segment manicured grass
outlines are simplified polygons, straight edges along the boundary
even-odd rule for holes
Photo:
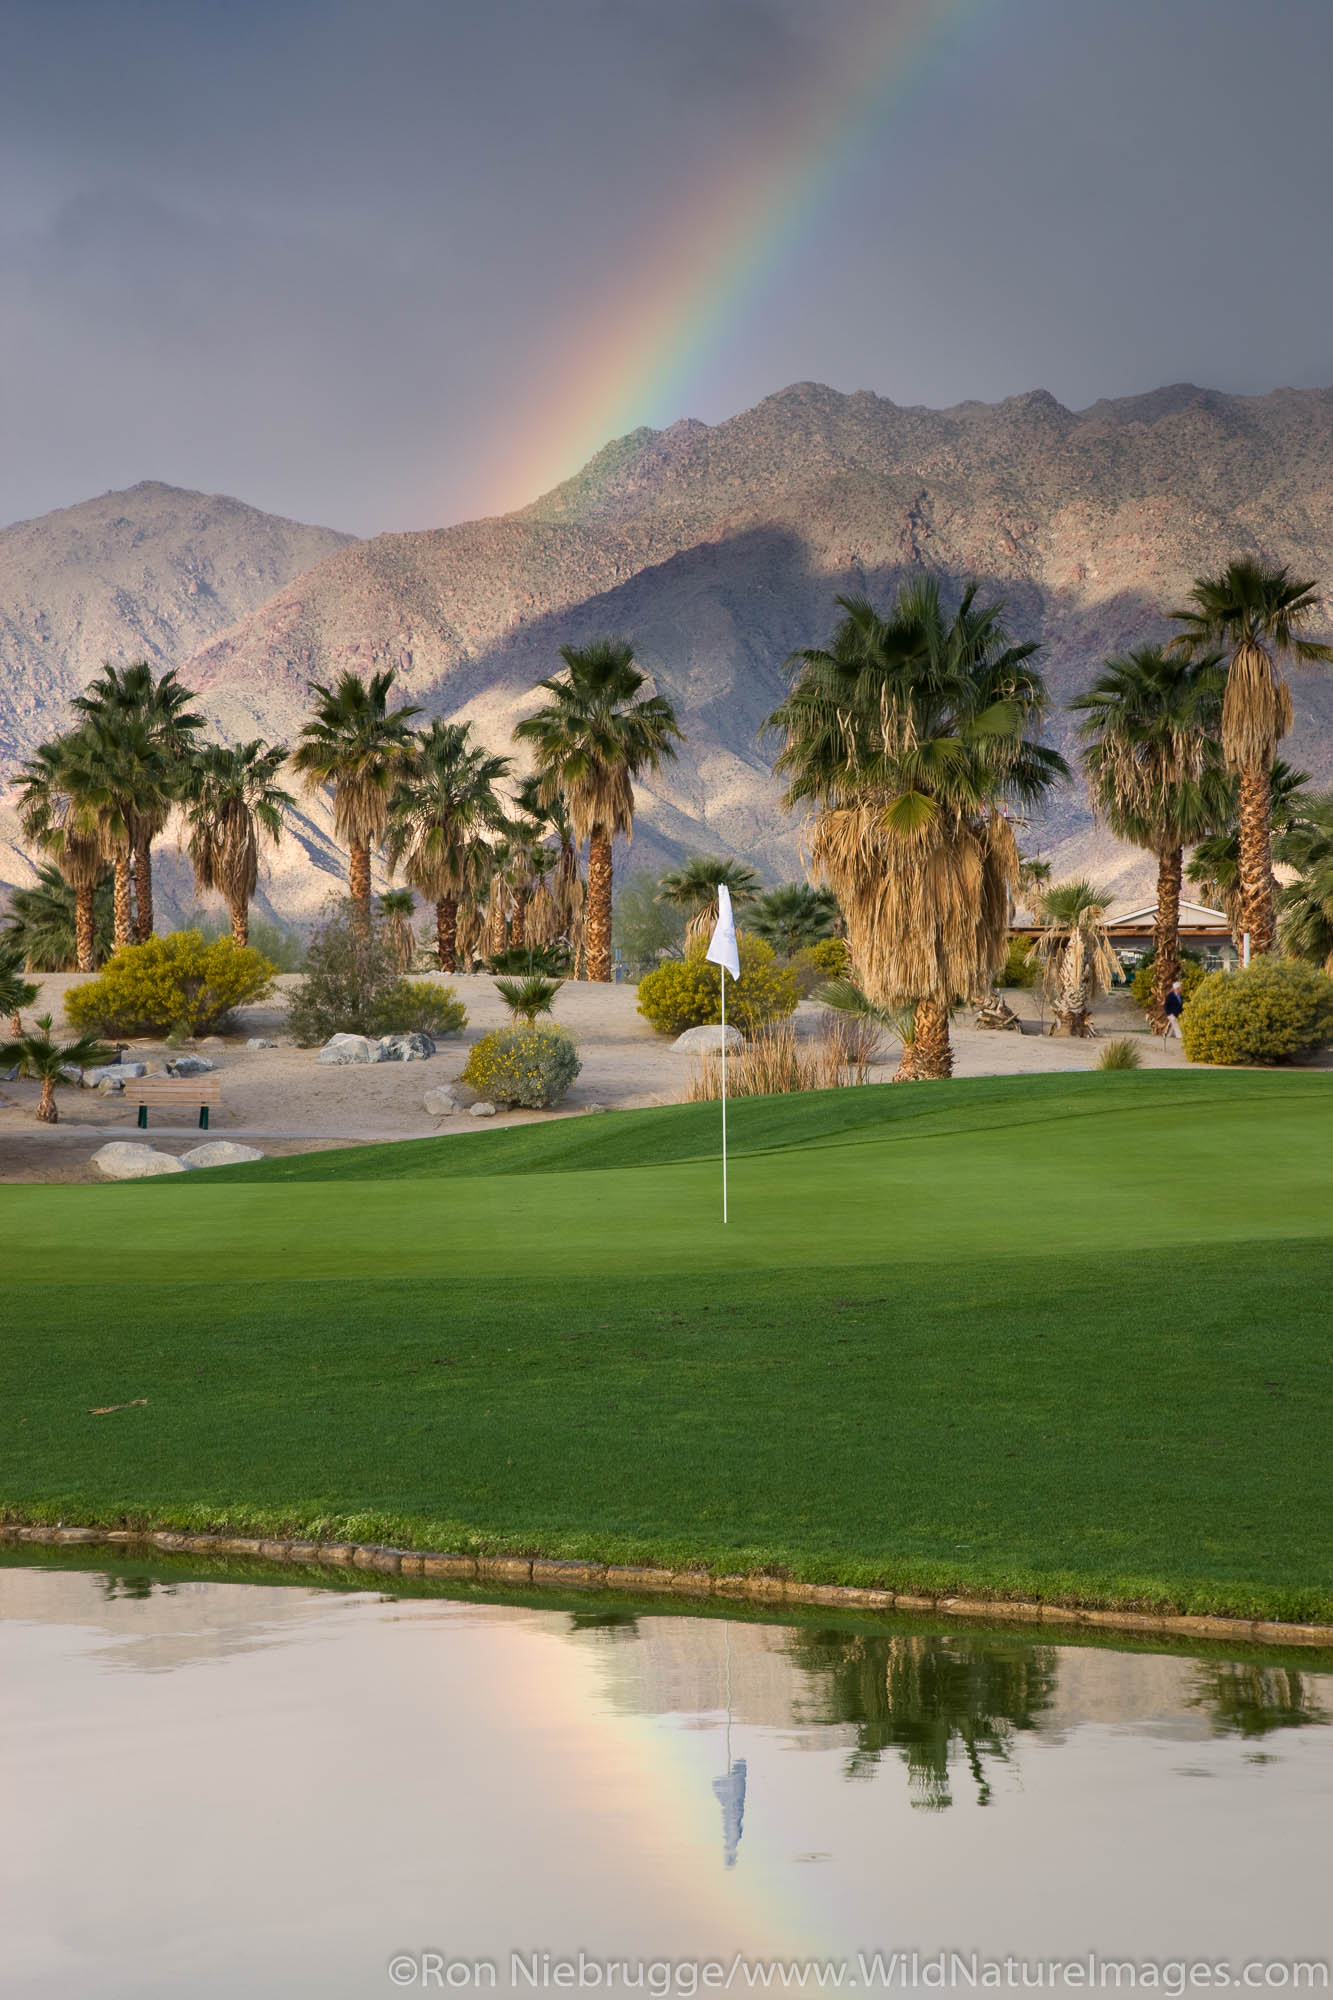
[[[719,1227],[716,1106],[688,1106],[336,1153],[122,1187],[9,1187],[0,1196],[9,1332],[0,1360],[1,1502],[30,1518],[250,1524],[418,1544],[789,1569],[798,1576],[1306,1618],[1330,1618],[1328,1298],[1333,1294],[1333,1077],[1306,1074],[1112,1073],[850,1091],[732,1106],[732,1226]],[[140,1398],[148,1405],[93,1418],[90,1408]]]

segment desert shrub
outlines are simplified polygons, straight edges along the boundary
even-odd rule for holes
[[[1038,984],[1041,976],[1039,966],[1030,955],[1031,943],[1028,939],[1014,937],[1009,940],[1005,961],[995,981],[997,987],[1030,990]]]
[[[345,899],[332,905],[314,932],[306,949],[305,977],[289,1001],[288,1028],[299,1046],[320,1045],[336,1033],[378,1034],[391,1031],[377,1026],[379,1007],[399,978],[382,919]]]
[[[862,1053],[857,1035],[847,1033],[848,1024],[833,1017],[831,1031],[809,1041],[800,1039],[790,1021],[776,1022],[760,1029],[745,1047],[728,1056],[726,1070],[728,1097],[762,1096],[843,1087],[866,1082],[870,1059]],[[722,1059],[707,1052],[698,1061],[686,1085],[685,1102],[716,1100],[721,1096]]]
[[[638,1010],[660,1033],[676,1035],[691,1027],[721,1022],[721,969],[704,958],[705,941],[700,940],[684,960],[666,962],[640,979]],[[757,937],[742,933],[738,938],[740,981],[727,980],[727,1022],[749,1033],[769,1022],[786,1018],[794,1012],[800,997],[797,982],[790,968],[780,965],[772,948]]]
[[[652,969],[664,960],[679,958],[683,952],[686,918],[683,910],[657,900],[658,878],[646,872],[639,872],[623,883],[616,896],[613,915],[613,945],[633,978]]]
[[[531,1108],[550,1108],[562,1100],[581,1068],[572,1037],[551,1023],[498,1030],[483,1036],[472,1048],[460,1080],[492,1101]]]
[[[111,1035],[157,1035],[178,1027],[195,1036],[223,1027],[235,1008],[264,997],[271,989],[275,968],[256,948],[237,949],[229,936],[208,942],[196,931],[183,931],[118,948],[99,977],[67,994],[64,1013],[72,1026]]]
[[[838,937],[831,937],[799,950],[789,959],[789,967],[796,981],[800,998],[806,999],[828,980],[847,977],[850,971],[850,958],[846,942]]]
[[[374,1004],[371,1012],[372,1032],[378,1034],[399,1034],[422,1032],[437,1037],[461,1031],[467,1024],[467,1012],[452,986],[438,986],[431,981],[400,978],[390,985]]]
[[[1284,1062],[1317,1052],[1333,1040],[1333,977],[1300,961],[1264,957],[1243,970],[1207,975],[1186,1005],[1181,1020],[1181,1036],[1190,1061],[1226,1065],[1266,1065]]]
[[[301,932],[251,914],[248,943],[272,962],[279,973],[295,973],[304,969],[305,941]],[[197,930],[207,940],[231,935],[230,919],[215,912],[196,909],[187,916],[181,928]]]
[[[1128,1037],[1121,1037],[1110,1041],[1102,1051],[1097,1062],[1097,1068],[1104,1071],[1121,1070],[1135,1070],[1142,1067],[1142,1053],[1136,1043]]]
[[[1150,956],[1137,967],[1129,985],[1131,998],[1146,1011],[1152,1007],[1155,955]],[[1184,999],[1188,1001],[1197,990],[1206,975],[1201,957],[1192,953],[1182,951],[1180,975]]]

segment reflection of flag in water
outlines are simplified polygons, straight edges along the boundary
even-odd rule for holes
[[[742,1832],[746,1787],[746,1760],[740,1759],[729,1765],[728,1774],[713,1780],[713,1791],[722,1808],[723,1820],[723,1845],[725,1865],[732,1868],[735,1864]]]

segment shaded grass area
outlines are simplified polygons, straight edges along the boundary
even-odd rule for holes
[[[716,1108],[702,1105],[333,1154],[127,1187],[7,1189],[0,1210],[11,1327],[0,1361],[3,1502],[28,1518],[248,1526],[428,1546],[784,1570],[803,1578],[1308,1619],[1330,1617],[1328,1300],[1333,1280],[1329,1078],[1126,1074],[844,1092],[739,1105],[731,1229],[717,1226]],[[148,1405],[93,1418],[90,1409],[141,1397]]]

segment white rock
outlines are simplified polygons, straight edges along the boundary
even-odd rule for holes
[[[116,1180],[126,1180],[186,1172],[185,1168],[176,1157],[157,1151],[148,1145],[129,1142],[110,1142],[91,1157],[91,1164],[105,1177]]]
[[[382,1037],[380,1043],[381,1059],[388,1061],[411,1061],[433,1057],[435,1053],[435,1043],[431,1037],[421,1032],[414,1032]]]
[[[672,1045],[675,1050],[684,1052],[720,1054],[723,1046],[723,1030],[720,1025],[705,1025],[688,1029],[676,1038]],[[725,1031],[726,1047],[729,1052],[743,1047],[744,1039],[740,1031],[729,1024]]]
[[[181,1055],[170,1060],[169,1072],[176,1077],[188,1077],[205,1074],[213,1071],[216,1066],[210,1059],[196,1055]]]
[[[484,1118],[496,1116],[497,1107],[494,1103],[484,1100],[479,1100],[470,1107],[469,1115],[475,1118]]]
[[[60,1078],[68,1084],[82,1086],[84,1081],[84,1072],[81,1067],[71,1064],[61,1065],[59,1072]]]
[[[378,1062],[384,1059],[381,1044],[378,1039],[351,1033],[339,1033],[318,1051],[317,1061],[322,1064],[343,1066],[353,1064]]]
[[[439,1086],[425,1093],[423,1100],[424,1109],[432,1116],[445,1116],[454,1114],[460,1107],[452,1087],[446,1086]]]
[[[261,1037],[253,1037],[246,1040],[245,1047],[251,1050],[257,1050],[275,1048],[277,1044]]]
[[[585,1114],[598,1114],[607,1112],[607,1106],[598,1102],[590,1102],[585,1107]]]
[[[195,1146],[180,1156],[181,1164],[190,1169],[204,1169],[263,1160],[267,1156],[259,1149],[223,1139],[208,1142]]]
[[[86,1070],[82,1076],[85,1087],[96,1088],[105,1082],[118,1086],[127,1081],[142,1077],[146,1072],[146,1064],[142,1062],[123,1061]]]

